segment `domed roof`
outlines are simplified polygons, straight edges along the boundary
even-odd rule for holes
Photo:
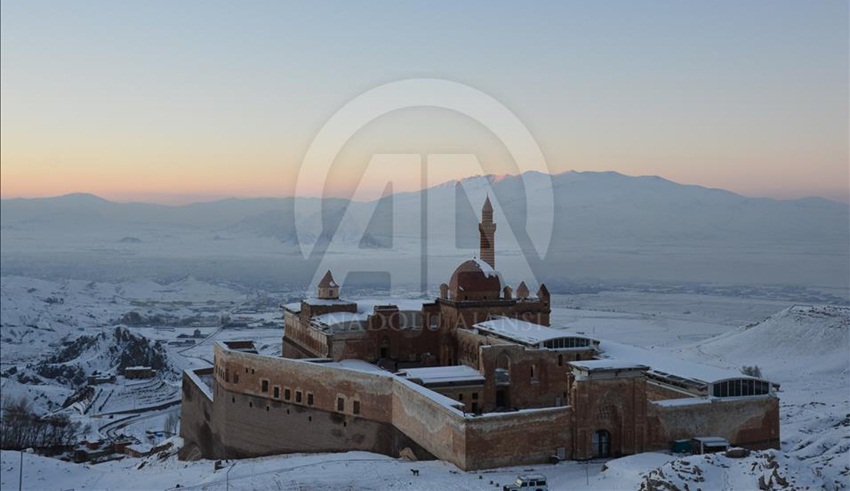
[[[450,280],[449,287],[452,292],[457,294],[486,292],[494,292],[498,295],[501,289],[501,282],[497,273],[490,265],[479,259],[472,259],[464,262],[457,267],[453,273]]]

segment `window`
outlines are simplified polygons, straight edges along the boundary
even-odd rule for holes
[[[530,378],[532,383],[536,383],[537,381],[537,373],[536,364],[532,364],[530,368]]]
[[[734,397],[758,395],[770,394],[770,383],[761,380],[747,379],[735,379],[713,384],[712,393],[714,397]]]
[[[269,381],[267,380],[262,380],[261,383],[261,391],[264,393],[268,392],[269,388]]]
[[[296,391],[295,396],[295,402],[297,403],[301,403],[302,401],[302,392],[300,391]]]
[[[275,386],[273,389],[273,396],[275,399],[279,399],[280,397],[280,387]]]
[[[239,377],[238,373],[234,373],[234,383],[238,383],[239,379]]]
[[[558,366],[563,366],[563,355],[558,354]]]
[[[558,338],[543,342],[545,348],[556,349],[581,348],[590,347],[590,340],[586,338],[574,337],[566,337],[562,338]]]
[[[344,411],[345,407],[345,399],[342,397],[338,397],[337,402],[337,410],[341,412]]]
[[[463,394],[461,393],[459,394],[458,395],[458,401],[463,401]]]
[[[312,393],[307,393],[307,404],[311,406],[314,404],[314,397]]]
[[[225,381],[228,382],[229,382],[229,370],[227,369],[225,369]]]
[[[359,414],[360,412],[360,401],[355,401],[357,400],[353,401],[353,413],[355,414]]]
[[[284,399],[287,401],[291,400],[291,391],[289,388],[285,388],[284,393]]]
[[[479,397],[477,392],[473,392],[472,395],[472,399],[474,400],[478,400],[478,396]]]

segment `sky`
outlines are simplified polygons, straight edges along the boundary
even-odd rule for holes
[[[478,118],[506,110],[536,141],[547,171],[615,171],[630,175],[657,175],[682,183],[722,188],[746,195],[790,199],[815,195],[850,203],[850,170],[848,166],[848,14],[848,1],[652,2],[535,2],[531,7],[507,2],[196,2],[4,1],[0,18],[2,104],[0,108],[0,194],[3,198],[48,196],[87,191],[116,201],[191,202],[218,198],[303,195],[351,196],[356,188],[369,188],[370,166],[381,164],[399,174],[394,191],[415,189],[436,181],[465,177],[475,166],[447,164],[421,172],[429,156],[478,162],[479,173],[514,173],[527,170],[495,123]],[[444,80],[478,93],[489,111],[463,111],[466,96],[405,89],[406,80]],[[360,126],[347,126],[337,147],[320,137],[326,127],[361,97]],[[304,157],[316,149],[332,166],[327,170]],[[394,107],[389,87],[402,87],[404,99]],[[370,192],[384,192],[383,182]]]

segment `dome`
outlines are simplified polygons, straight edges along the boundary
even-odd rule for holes
[[[457,267],[453,273],[449,284],[452,300],[467,300],[498,299],[501,291],[501,282],[497,273],[490,265],[479,259],[472,259],[464,262]]]

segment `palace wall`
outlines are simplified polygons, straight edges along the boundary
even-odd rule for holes
[[[363,450],[397,456],[402,449],[409,448],[420,458],[440,458],[466,470],[514,464],[544,463],[561,448],[570,453],[569,407],[562,407],[472,416],[458,409],[458,403],[409,381],[378,372],[350,370],[313,363],[269,357],[229,350],[215,345],[214,399],[209,398],[205,384],[187,371],[184,377],[184,423],[180,433],[187,441],[184,458],[235,458],[282,453]],[[285,389],[289,389],[290,401],[283,400]],[[296,391],[301,393],[300,403],[294,402]],[[265,380],[269,391],[263,391]]]
[[[653,449],[668,449],[672,441],[700,436],[716,436],[724,438],[733,445],[753,449],[780,448],[779,403],[777,397],[771,395],[731,398],[697,399],[679,399],[649,403],[647,416],[649,441],[647,445]]]
[[[477,469],[543,463],[560,454],[565,458],[571,458],[571,407],[557,407],[505,413],[491,413],[467,419],[466,432],[466,469]]]
[[[349,365],[358,369],[246,353],[215,344],[215,368],[184,373],[181,436],[187,441],[180,458],[233,458],[295,452],[318,452],[362,450],[396,456],[407,447],[419,458],[439,458],[466,470],[547,462],[554,454],[577,460],[594,456],[592,437],[597,430],[610,432],[610,453],[615,456],[669,448],[673,440],[704,436],[720,436],[737,445],[753,448],[779,447],[779,401],[773,396],[719,399],[688,398],[647,401],[647,381],[643,376],[579,379],[567,375],[571,386],[569,405],[476,415],[463,412],[459,403],[409,381],[358,363]],[[506,346],[481,347],[482,353],[507,354]],[[511,352],[513,365],[524,366],[519,353]]]
[[[695,398],[695,396],[684,390],[662,385],[658,383],[648,380],[646,385],[647,391],[647,399],[650,401],[655,401],[675,399]]]
[[[202,375],[208,376],[213,374],[213,368],[198,370],[187,370],[183,372],[181,411],[180,436],[186,443],[179,452],[179,458],[186,460],[196,460],[206,456],[213,447],[216,439],[212,429],[212,417],[213,405],[212,390],[198,377]]]
[[[610,436],[610,455],[616,457],[645,451],[647,402],[646,397],[646,381],[643,376],[617,377],[583,380],[576,380],[571,373],[568,377],[571,386],[570,397],[570,406],[581,409],[574,411],[572,428],[575,442],[575,458],[580,460],[594,457],[596,453],[592,443],[594,433],[601,430],[607,431]]]

